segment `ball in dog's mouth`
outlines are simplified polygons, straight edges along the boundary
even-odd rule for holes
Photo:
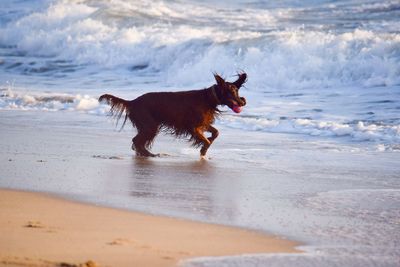
[[[242,106],[237,105],[233,105],[232,110],[236,113],[240,113],[242,110]]]

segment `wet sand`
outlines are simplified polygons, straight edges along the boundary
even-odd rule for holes
[[[252,231],[223,226],[149,215],[71,202],[42,194],[17,191],[0,190],[0,266],[80,266],[132,266],[174,266],[184,259],[205,256],[217,256],[256,253],[287,252],[294,252],[296,243]]]
[[[183,267],[226,266],[336,266],[338,261],[344,266],[397,266],[398,258],[398,204],[398,152],[384,153],[364,150],[359,144],[349,144],[295,135],[236,130],[217,123],[220,135],[208,152],[212,160],[200,161],[198,150],[191,148],[187,142],[160,135],[156,140],[152,152],[164,153],[163,157],[151,159],[136,158],[130,149],[131,138],[135,134],[129,126],[119,133],[106,117],[75,112],[0,111],[0,188],[45,192],[68,200],[133,211],[256,230],[303,242],[301,250],[308,253],[273,254],[255,254],[232,257],[202,257],[185,261]],[[29,218],[14,226],[27,230],[42,229],[39,224],[52,225],[34,218]],[[76,264],[96,259],[85,254]],[[105,242],[120,242],[120,236],[114,236]],[[82,221],[93,221],[82,214]],[[22,228],[31,222],[33,227]],[[56,260],[69,260],[63,257]]]
[[[230,166],[229,161],[220,160],[222,165],[213,165],[213,160],[200,161],[197,150],[189,148],[188,143],[174,140],[161,136],[154,149],[170,154],[156,159],[141,159],[135,157],[129,148],[131,129],[118,133],[106,118],[68,112],[61,114],[41,112],[25,112],[3,111],[0,121],[2,129],[0,133],[1,188],[0,195],[0,266],[175,266],[184,260],[198,257],[236,255],[259,253],[294,252],[297,243],[263,233],[244,229],[151,215],[131,210],[155,214],[194,219],[190,214],[194,211],[204,213],[195,209],[197,203],[213,203],[212,197],[224,198],[230,190],[228,183],[223,192],[214,192],[215,196],[202,197],[207,188],[216,188],[218,181],[225,183],[227,178],[232,175],[224,165]],[[205,210],[205,214],[213,216],[220,212],[224,216],[227,211]],[[187,212],[177,213],[174,208],[177,204]],[[147,201],[148,197],[156,197],[162,195],[159,201]],[[153,195],[152,188],[160,191]],[[106,208],[102,205],[120,209]],[[93,204],[81,204],[86,201]]]

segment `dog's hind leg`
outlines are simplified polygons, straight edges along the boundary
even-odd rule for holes
[[[132,140],[133,144],[132,145],[132,150],[136,150],[136,154],[139,156],[150,157],[155,157],[159,155],[155,154],[154,154],[147,150],[147,149],[152,143],[154,139],[158,132],[158,125],[154,124],[155,125],[147,125],[147,127],[146,128],[137,126],[138,132],[138,133]]]
[[[132,149],[136,151],[136,153],[138,156],[149,157],[155,157],[158,155],[151,153],[151,152],[147,150],[146,145],[147,142],[149,142],[148,137],[148,133],[146,133],[142,131],[143,132],[138,132],[138,133],[132,140],[133,144],[132,145]]]

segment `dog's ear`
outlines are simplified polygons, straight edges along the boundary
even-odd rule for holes
[[[240,88],[243,84],[244,83],[247,81],[247,74],[244,72],[240,73],[238,73],[238,79],[233,83],[239,90]]]
[[[222,86],[222,87],[225,86],[225,80],[220,76],[216,73],[214,73],[214,76],[217,83],[217,85]]]

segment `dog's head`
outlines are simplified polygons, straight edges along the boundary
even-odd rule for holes
[[[240,113],[242,110],[242,106],[246,106],[246,99],[239,96],[239,90],[242,85],[246,82],[247,78],[247,74],[243,72],[243,73],[238,74],[238,79],[233,83],[225,81],[222,77],[215,73],[214,76],[217,83],[216,88],[217,94],[221,105],[226,105],[230,108],[236,113]]]

